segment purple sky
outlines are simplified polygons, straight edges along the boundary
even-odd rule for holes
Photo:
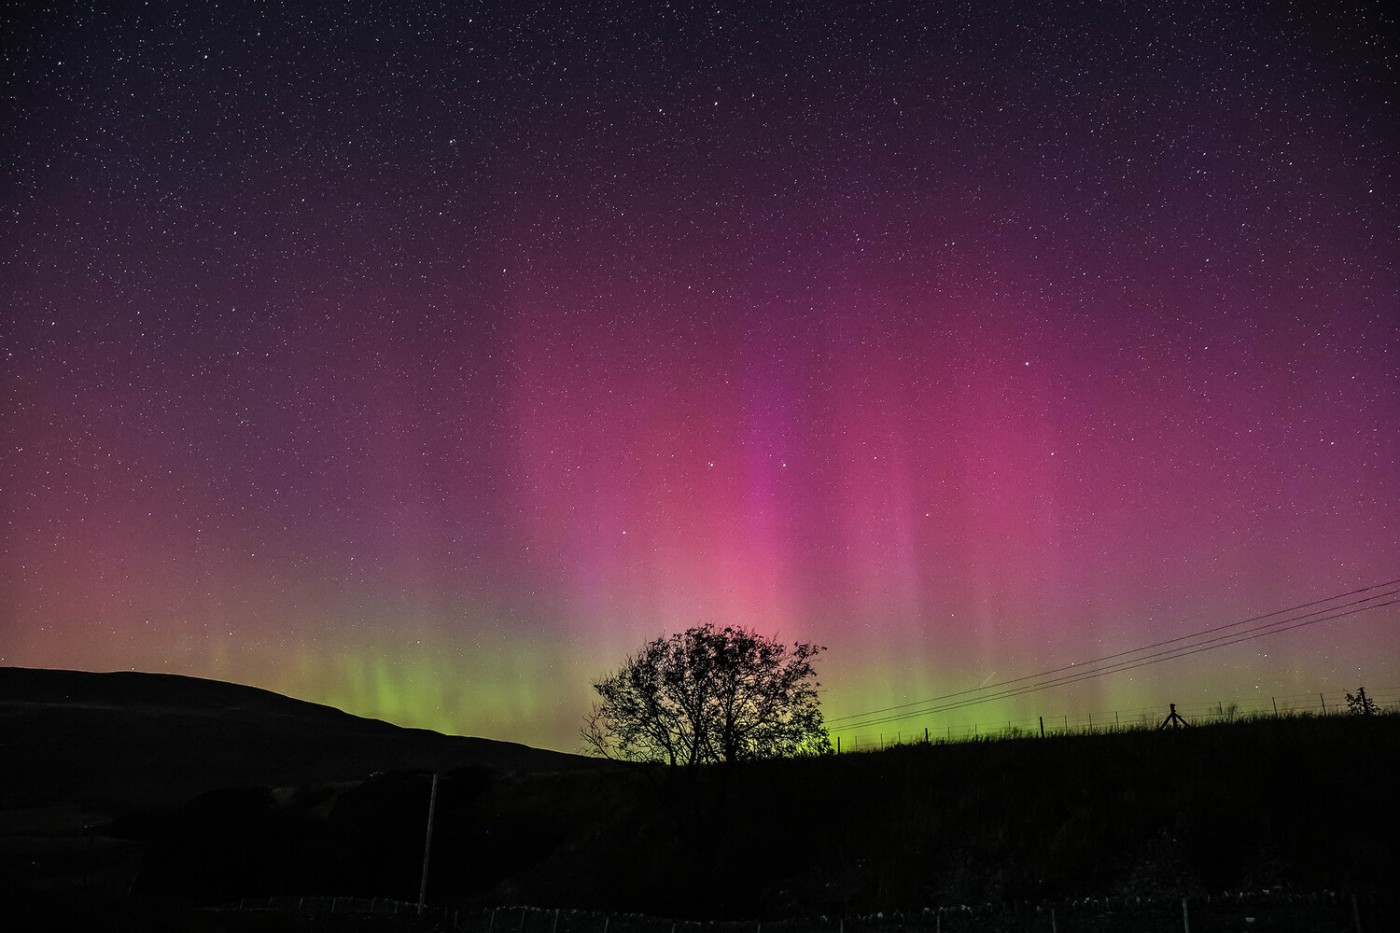
[[[1400,576],[1400,135],[1396,29],[1375,4],[1313,13],[1275,4],[856,4],[534,6],[415,3],[19,8],[4,47],[10,90],[0,154],[0,665],[172,671],[251,683],[394,721],[572,749],[594,679],[646,640],[704,621],[822,643],[826,711],[836,717],[1030,674]],[[906,729],[1187,705],[1400,686],[1399,615],[1389,607],[1067,688],[886,727]]]

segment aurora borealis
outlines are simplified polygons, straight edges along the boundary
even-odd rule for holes
[[[825,709],[836,717],[1082,660],[1400,576],[1400,44],[1380,4],[1311,12],[1276,4],[484,4],[252,3],[21,7],[8,12],[0,242],[0,665],[170,671],[249,683],[397,722],[573,750],[593,679],[647,639],[705,621],[821,643]],[[1400,684],[1400,615],[1390,608],[959,715],[952,722],[1226,700]]]

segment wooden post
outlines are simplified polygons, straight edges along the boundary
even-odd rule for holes
[[[556,933],[557,929],[560,911],[557,907],[556,909],[551,928],[551,933]],[[674,928],[672,932],[674,933]]]
[[[841,739],[838,734],[836,742],[836,753],[839,754],[841,753]]]
[[[607,933],[608,928],[610,921],[610,916],[605,916],[605,924],[603,929],[603,933]]]
[[[927,744],[929,743],[929,731],[928,727],[925,727],[924,734],[924,743]]]
[[[428,879],[429,864],[436,802],[439,780],[439,774],[435,772],[432,780],[425,838],[425,846],[418,903],[418,914],[422,914],[424,910],[426,890]]]
[[[1325,715],[1326,711],[1325,698],[1320,691],[1319,696],[1322,708],[1322,711]]]
[[[1357,896],[1354,892],[1351,896],[1352,911],[1355,933],[1362,933],[1361,921],[1360,920]]]
[[[488,933],[491,933],[494,927],[494,921],[496,913],[497,908],[492,908],[490,917],[488,925]]]
[[[526,908],[522,908],[521,923],[520,921],[519,931],[523,931],[528,913],[528,911]]]
[[[1039,720],[1040,734],[1041,738],[1045,738],[1045,732],[1044,721],[1043,716],[1039,716]]]
[[[1271,697],[1271,701],[1273,708],[1274,714],[1277,718],[1278,714],[1278,710],[1277,707],[1276,698]]]
[[[1115,710],[1115,729],[1121,729],[1121,724],[1119,719],[1119,715],[1117,710]]]
[[[1190,933],[1190,929],[1189,914],[1187,904],[1187,899],[1183,897],[1182,900],[1182,909],[1184,933]]]
[[[1093,726],[1092,713],[1088,714],[1089,731],[1092,732],[1093,730]]]
[[[1050,910],[1052,931],[1050,933],[1058,933],[1057,928],[1057,924],[1055,911],[1053,905]]]

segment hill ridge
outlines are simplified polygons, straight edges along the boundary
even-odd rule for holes
[[[183,675],[133,671],[97,672],[0,667],[0,748],[9,766],[0,773],[0,790],[18,805],[36,807],[81,803],[83,810],[110,816],[134,807],[164,804],[214,788],[235,785],[288,786],[358,779],[381,771],[478,767],[499,771],[552,771],[599,767],[602,763],[575,755],[487,738],[448,735],[358,716],[331,706],[289,697],[258,687]]]

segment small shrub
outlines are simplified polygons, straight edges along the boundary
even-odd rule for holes
[[[1372,698],[1366,695],[1364,687],[1359,687],[1356,694],[1346,693],[1346,699],[1348,710],[1351,714],[1369,716],[1379,713],[1379,708]]]

